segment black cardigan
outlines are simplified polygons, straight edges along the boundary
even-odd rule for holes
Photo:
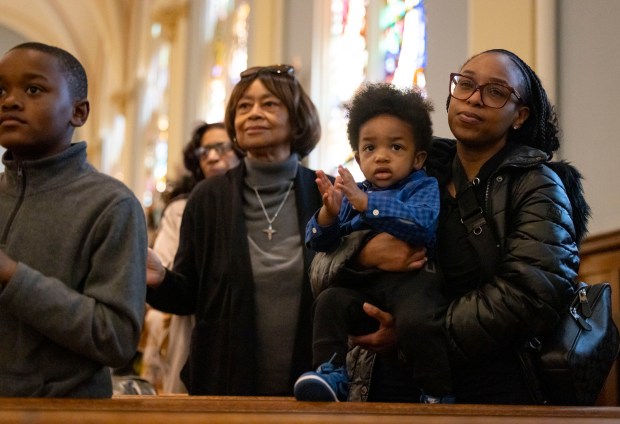
[[[174,272],[167,270],[165,280],[159,288],[147,292],[147,303],[160,310],[177,314],[196,314],[196,324],[192,336],[189,358],[181,377],[192,395],[256,395],[256,383],[254,284],[244,218],[242,194],[245,167],[243,163],[220,178],[214,177],[200,183],[191,194],[184,212],[179,247],[175,261]],[[304,278],[299,320],[290,379],[291,395],[294,379],[311,368],[311,347],[312,329],[311,312],[312,298],[308,276],[308,270],[314,254],[304,246]],[[322,204],[320,193],[316,186],[314,172],[300,165],[294,183],[300,235],[303,244],[306,223]]]

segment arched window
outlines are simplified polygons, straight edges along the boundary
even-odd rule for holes
[[[339,163],[349,167],[358,180],[363,178],[354,160],[346,135],[347,122],[344,105],[351,97],[360,84],[366,81],[386,81],[402,87],[409,87],[416,85],[423,89],[425,85],[426,49],[426,20],[423,0],[387,0],[377,1],[353,0],[331,0],[331,15],[330,38],[328,42],[328,62],[323,93],[329,98],[324,107],[329,110],[322,111],[324,133],[318,166],[333,175]]]

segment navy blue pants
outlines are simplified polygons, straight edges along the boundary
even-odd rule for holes
[[[398,347],[404,357],[415,382],[425,394],[443,396],[452,392],[451,373],[449,364],[444,326],[446,307],[446,302],[441,292],[441,274],[429,263],[425,268],[418,271],[405,273],[387,272],[374,273],[365,280],[348,282],[346,286],[331,287],[321,292],[317,297],[314,304],[313,345],[313,361],[316,366],[328,361],[335,354],[334,365],[344,365],[348,348],[348,336],[368,334],[378,330],[378,321],[368,316],[363,310],[362,306],[364,302],[370,303],[394,315]]]

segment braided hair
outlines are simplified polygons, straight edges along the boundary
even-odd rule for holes
[[[508,141],[533,147],[541,150],[548,154],[550,160],[555,151],[560,147],[559,136],[559,128],[557,116],[554,106],[550,102],[539,78],[529,65],[514,53],[504,49],[492,49],[480,53],[468,59],[463,66],[479,55],[491,53],[501,54],[509,58],[516,66],[522,77],[522,86],[519,92],[522,97],[522,101],[530,110],[529,117],[520,128],[511,130],[508,136]],[[450,96],[448,96],[448,106],[450,101]]]

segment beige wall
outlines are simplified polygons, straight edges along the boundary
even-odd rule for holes
[[[553,103],[556,101],[557,81],[557,4],[559,0],[469,0],[468,5],[468,55],[472,55],[482,51],[494,48],[502,48],[512,51],[522,58],[536,71]]]
[[[284,9],[284,0],[252,0],[250,3],[251,10],[250,19],[250,31],[248,51],[248,66],[275,64],[282,62],[283,47],[284,41],[283,27]],[[262,46],[267,46],[267,48],[262,48]]]
[[[534,68],[536,67],[535,58],[535,0],[470,0],[469,5],[469,56],[481,51],[496,48],[502,48],[513,51]]]
[[[558,45],[558,103],[559,117],[562,130],[562,157],[574,163],[584,175],[584,187],[586,198],[593,210],[590,232],[594,235],[620,229],[620,139],[618,125],[620,114],[620,90],[617,84],[620,59],[618,52],[620,29],[618,22],[620,15],[620,0],[585,1],[581,0],[559,0],[558,16],[560,33]]]

